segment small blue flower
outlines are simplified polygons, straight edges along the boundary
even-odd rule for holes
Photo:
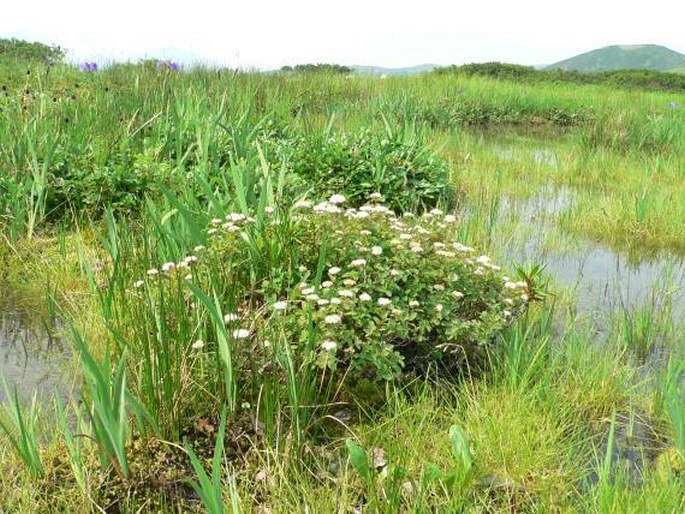
[[[671,102],[667,104],[668,109],[674,110],[679,108],[679,104],[675,102]]]

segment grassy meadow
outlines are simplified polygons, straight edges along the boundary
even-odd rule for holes
[[[202,69],[180,71],[152,65],[117,65],[95,72],[2,63],[0,75],[0,312],[19,313],[26,332],[47,333],[64,344],[41,358],[62,360],[60,384],[36,394],[19,380],[5,384],[0,415],[0,512],[626,512],[681,512],[685,510],[685,112],[684,94],[592,84],[520,82],[446,72],[386,79],[314,73],[255,73]]]

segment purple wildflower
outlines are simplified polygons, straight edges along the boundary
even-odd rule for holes
[[[173,71],[177,71],[180,70],[180,65],[177,63],[173,61],[168,61],[168,68]]]
[[[79,69],[82,71],[90,72],[94,72],[98,71],[98,66],[96,62],[84,62],[79,65]]]

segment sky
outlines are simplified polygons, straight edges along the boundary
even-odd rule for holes
[[[151,0],[0,0],[0,39],[13,37],[65,47],[70,61],[135,61],[141,58],[161,58],[231,67],[269,69],[300,63],[333,63],[400,67],[428,63],[442,65],[494,61],[531,65],[549,64],[605,45],[656,43],[685,54],[684,6],[681,0],[652,0],[648,3],[610,0],[517,0],[513,1],[363,0],[334,1],[330,0],[254,0],[234,1],[188,0],[184,2]]]

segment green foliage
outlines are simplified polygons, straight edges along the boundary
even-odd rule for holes
[[[13,62],[34,63],[53,65],[62,62],[65,56],[65,50],[58,46],[51,46],[36,42],[29,42],[13,38],[11,39],[0,39],[0,61],[5,60]]]
[[[210,514],[223,514],[225,511],[222,498],[221,465],[223,458],[223,448],[227,417],[226,409],[222,413],[218,433],[217,433],[212,464],[211,477],[207,474],[201,461],[189,444],[185,444],[185,449],[189,456],[194,470],[197,475],[199,482],[192,480],[191,485],[200,498],[204,506]]]
[[[132,158],[125,153],[121,153],[101,165],[95,163],[92,155],[79,156],[69,152],[61,151],[56,156],[50,171],[51,186],[48,191],[46,201],[50,219],[61,219],[65,212],[86,212],[95,216],[101,215],[108,208],[115,211],[132,212],[139,209],[146,195],[159,196],[163,186],[171,183],[173,175],[169,163],[154,161],[149,152],[139,154]]]
[[[38,414],[35,394],[27,413],[23,412],[15,386],[13,394],[7,394],[10,390],[3,378],[3,383],[7,404],[0,404],[0,429],[8,436],[11,446],[16,453],[28,467],[34,477],[42,475],[44,471],[44,467],[39,450],[36,429]]]
[[[353,69],[344,65],[324,63],[317,64],[300,64],[293,66],[284,66],[279,70],[284,73],[315,73],[338,74],[343,74],[345,75],[353,73]]]
[[[679,453],[681,466],[680,472],[685,473],[685,383],[682,378],[685,377],[685,363],[674,358],[670,360],[666,374],[666,380],[663,389],[663,401],[664,409],[671,424],[674,435],[674,448]]]
[[[435,70],[435,74],[453,74],[459,76],[474,76],[487,77],[502,80],[529,83],[550,83],[590,85],[606,85],[617,88],[681,92],[685,91],[685,75],[663,71],[636,69],[621,69],[610,71],[585,72],[581,71],[561,69],[552,69],[538,70],[533,67],[496,62],[489,62],[446,67]]]
[[[111,376],[111,362],[108,353],[102,363],[97,362],[91,355],[86,344],[77,331],[73,330],[74,339],[79,350],[88,393],[88,416],[90,420],[95,444],[97,445],[103,470],[112,465],[119,477],[123,480],[129,476],[126,442],[129,435],[129,421],[126,407],[127,401],[127,391],[125,367],[125,360],[121,358],[114,377]]]
[[[310,189],[312,198],[326,197],[343,190],[351,206],[361,206],[372,193],[380,193],[384,198],[387,206],[396,212],[413,211],[421,212],[441,204],[451,204],[452,194],[448,165],[423,144],[422,138],[413,126],[406,125],[393,129],[389,127],[383,134],[364,129],[354,133],[332,134],[328,133],[299,136],[282,151],[288,152],[288,168],[303,182],[303,186]]]

